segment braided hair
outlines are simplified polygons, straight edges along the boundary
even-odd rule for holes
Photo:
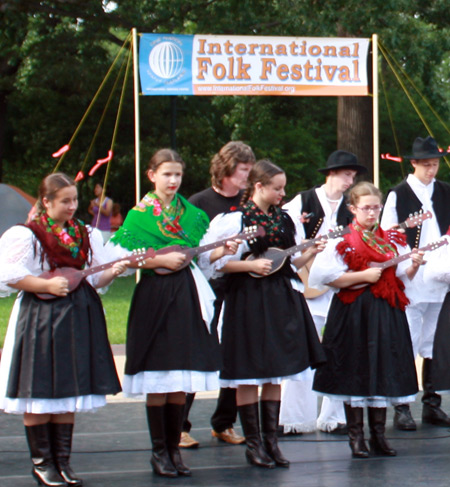
[[[243,194],[241,201],[241,205],[243,205],[250,199],[254,192],[256,183],[260,183],[264,186],[270,184],[271,179],[278,174],[284,174],[284,170],[267,159],[262,159],[257,162],[252,168],[249,174],[247,182],[247,186]]]
[[[45,177],[42,181],[39,187],[38,194],[38,199],[36,203],[36,214],[39,215],[43,213],[45,209],[43,202],[44,197],[51,202],[56,196],[59,190],[65,187],[72,186],[77,186],[74,180],[65,174],[61,172],[56,172],[58,173],[53,173]]]

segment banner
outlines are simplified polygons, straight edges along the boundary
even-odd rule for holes
[[[368,77],[368,55],[370,39],[349,38],[277,37],[150,34],[141,34],[139,50],[139,69],[142,95],[247,95],[294,96],[365,96],[369,94]]]

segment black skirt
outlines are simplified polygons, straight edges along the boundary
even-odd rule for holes
[[[25,292],[20,305],[7,391],[7,397],[15,398],[56,399],[89,395],[98,395],[115,394],[121,391],[108,338],[102,303],[96,291],[84,280],[77,289],[67,296],[50,300],[41,300],[33,294]]]
[[[202,316],[195,282],[189,267],[177,272],[163,276],[157,275],[144,275],[135,289],[130,309],[127,334],[125,374],[132,375],[147,371],[188,370],[192,371],[213,372],[220,368],[220,354],[216,333],[209,334]]]
[[[315,367],[324,361],[325,357],[310,313],[303,295],[293,289],[288,275],[281,271],[263,278],[254,278],[245,273],[230,274],[226,291],[222,338],[223,356],[224,364],[219,378],[227,380],[258,379],[284,377],[300,373],[309,367]]]
[[[399,309],[393,308],[384,300],[373,296],[369,288],[351,304],[344,304],[335,294],[328,315],[322,344],[328,360],[325,365],[316,371],[313,389],[326,394],[363,397],[402,397],[413,395],[418,392],[416,372],[410,333],[405,313]]]
[[[432,373],[432,379],[433,389],[437,391],[450,391],[450,291],[446,296],[444,301],[438,318],[436,331],[434,339],[433,348]]]

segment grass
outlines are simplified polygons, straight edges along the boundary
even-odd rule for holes
[[[101,296],[105,312],[107,322],[109,339],[112,344],[121,344],[125,343],[126,331],[128,312],[135,283],[135,275],[117,279],[111,285],[107,293]],[[2,349],[10,314],[17,294],[15,294],[7,298],[0,298],[0,347]]]

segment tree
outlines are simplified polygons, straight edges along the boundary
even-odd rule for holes
[[[78,125],[118,51],[133,25],[141,32],[209,33],[213,22],[215,34],[370,37],[376,31],[385,47],[390,51],[445,120],[449,112],[448,92],[449,62],[448,10],[443,0],[433,0],[424,5],[420,2],[403,0],[374,1],[363,4],[354,0],[332,0],[325,2],[298,0],[141,0],[119,0],[115,3],[96,0],[74,1],[5,0],[0,8],[0,18],[5,34],[0,41],[0,150],[5,181],[15,181],[29,191],[34,191],[37,181],[55,165],[50,155],[69,140]],[[356,152],[363,163],[371,164],[371,99],[358,97],[329,98],[325,97],[177,97],[177,146],[189,166],[181,191],[188,195],[208,185],[208,165],[213,154],[230,139],[243,139],[253,147],[258,157],[269,157],[287,170],[290,195],[322,180],[315,168],[323,166],[329,153],[339,147]],[[130,89],[126,94],[108,189],[109,194],[123,203],[125,209],[133,204],[134,127],[132,94]],[[141,124],[142,158],[144,162],[155,149],[170,145],[171,102],[169,97],[141,97]],[[402,122],[398,136],[399,150],[409,151],[412,140],[425,131],[394,77],[383,64],[384,77],[394,119]],[[64,170],[75,176],[86,156],[111,89],[112,79],[105,87],[79,133],[75,144],[64,160]],[[99,158],[105,156],[110,146],[119,95],[113,101],[89,157],[89,167]],[[385,104],[382,98],[380,106],[382,151],[397,154]],[[382,187],[386,188],[401,177],[400,167],[392,162],[383,166]],[[447,134],[437,122],[431,126],[438,140],[444,140]],[[88,201],[92,185],[90,181],[80,187],[81,197]]]

